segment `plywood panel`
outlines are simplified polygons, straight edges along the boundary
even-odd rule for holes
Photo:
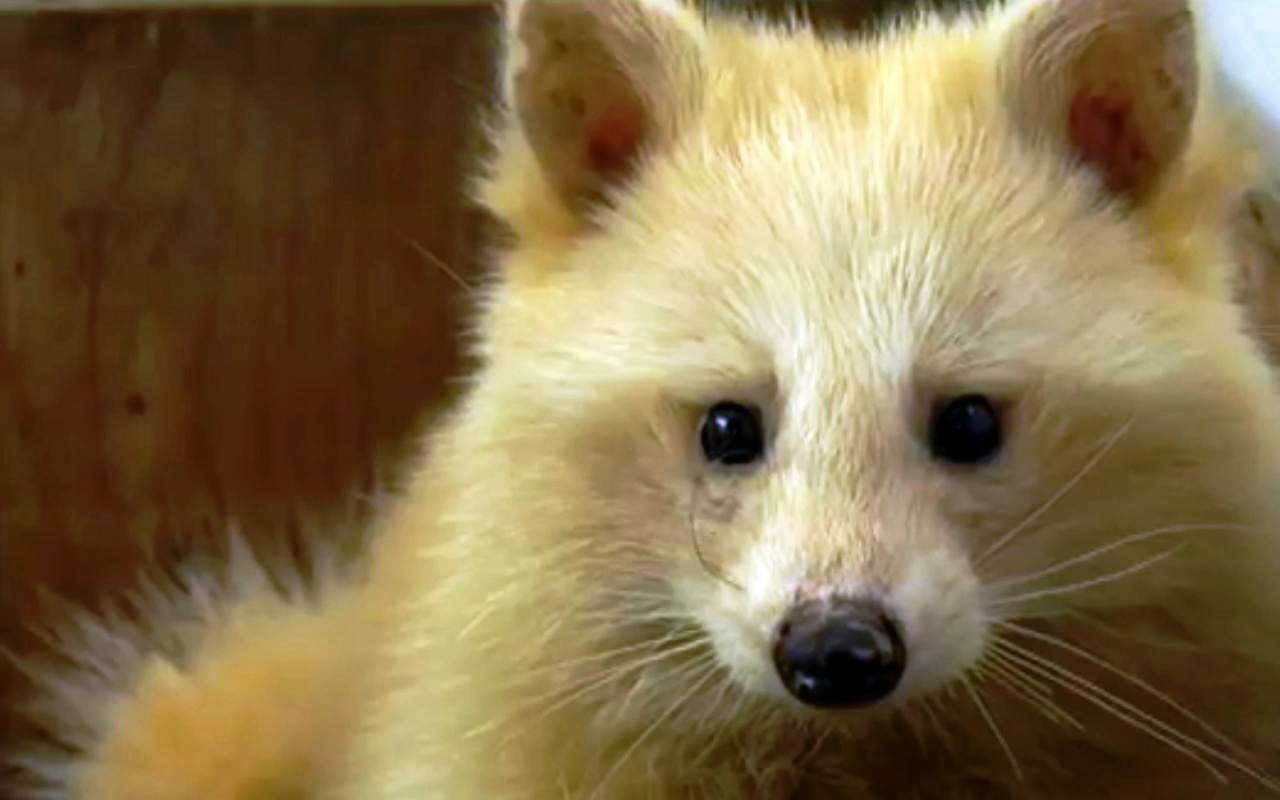
[[[79,597],[123,586],[138,566],[138,541],[178,541],[191,531],[217,526],[232,508],[255,536],[276,536],[292,508],[321,509],[368,485],[378,456],[398,444],[459,365],[454,338],[460,289],[432,259],[468,270],[473,217],[457,201],[469,130],[462,122],[485,93],[487,9],[399,11],[170,12],[66,15],[0,15],[0,646],[23,648],[37,585]],[[0,690],[14,676],[0,667]]]

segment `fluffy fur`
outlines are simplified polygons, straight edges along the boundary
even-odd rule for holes
[[[159,652],[108,693],[93,690],[93,721],[70,758],[42,762],[50,800],[355,800],[894,799],[1260,798],[1273,795],[1280,716],[1280,394],[1238,303],[1230,224],[1257,165],[1196,64],[1197,39],[1178,0],[1030,0],[975,17],[921,20],[865,41],[822,41],[801,26],[775,29],[699,17],[673,0],[512,0],[494,159],[477,193],[516,235],[476,317],[477,372],[464,399],[432,436],[372,549],[369,579],[312,607],[254,590],[172,659]],[[789,698],[772,670],[769,644],[784,612],[802,597],[871,596],[902,622],[910,659],[902,685],[876,708],[818,713]],[[930,409],[942,399],[978,391],[1000,399],[1008,441],[994,462],[966,469],[937,463],[925,447]],[[721,399],[758,405],[768,425],[767,459],[731,472],[705,463],[698,449],[698,420]],[[1091,92],[1120,103],[1118,117],[1087,103]],[[51,691],[79,709],[80,690],[62,682]]]
[[[54,600],[45,616],[61,616],[63,624],[43,632],[47,649],[41,657],[17,662],[36,690],[24,710],[37,738],[19,750],[2,753],[19,774],[17,785],[3,787],[16,800],[64,800],[71,798],[154,800],[267,800],[305,796],[328,765],[317,759],[346,738],[343,693],[350,692],[354,652],[335,645],[335,633],[351,628],[351,589],[363,577],[364,513],[350,513],[333,520],[298,519],[299,531],[308,544],[301,559],[286,548],[252,548],[232,524],[220,542],[205,542],[172,566],[153,565],[134,592],[94,613]]]

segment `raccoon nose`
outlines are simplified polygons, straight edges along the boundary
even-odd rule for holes
[[[905,671],[907,656],[905,644],[898,628],[878,605],[864,601],[839,600],[824,602],[804,602],[793,607],[780,624],[773,649],[775,666],[786,688],[795,698],[812,707],[824,709],[844,709],[866,706],[885,698],[896,688]]]

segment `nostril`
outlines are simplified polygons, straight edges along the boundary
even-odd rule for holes
[[[906,646],[898,626],[876,605],[864,602],[838,601],[823,603],[802,603],[793,608],[779,625],[773,653],[776,668],[787,690],[800,701],[817,708],[849,708],[869,705],[888,697],[896,688],[905,672],[907,657]]]

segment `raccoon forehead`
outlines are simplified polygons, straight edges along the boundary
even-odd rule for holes
[[[898,337],[910,342],[937,324],[951,327],[992,320],[1052,300],[1067,301],[1093,278],[1106,279],[1099,259],[1064,259],[1064,253],[1108,246],[1119,257],[1133,257],[1135,244],[1098,223],[1079,225],[1079,214],[1059,197],[1038,205],[1026,199],[1039,189],[1032,183],[978,181],[970,188],[955,180],[946,191],[938,189],[937,169],[900,170],[894,185],[882,191],[857,174],[863,163],[854,157],[801,171],[794,161],[759,159],[739,170],[720,167],[681,177],[671,185],[640,193],[599,240],[581,248],[565,282],[581,287],[583,296],[612,295],[628,318],[651,316],[681,338],[710,336],[708,328],[739,336],[759,336],[779,346],[793,340],[808,348],[833,339]],[[1073,241],[1066,241],[1073,227],[1082,229]]]

